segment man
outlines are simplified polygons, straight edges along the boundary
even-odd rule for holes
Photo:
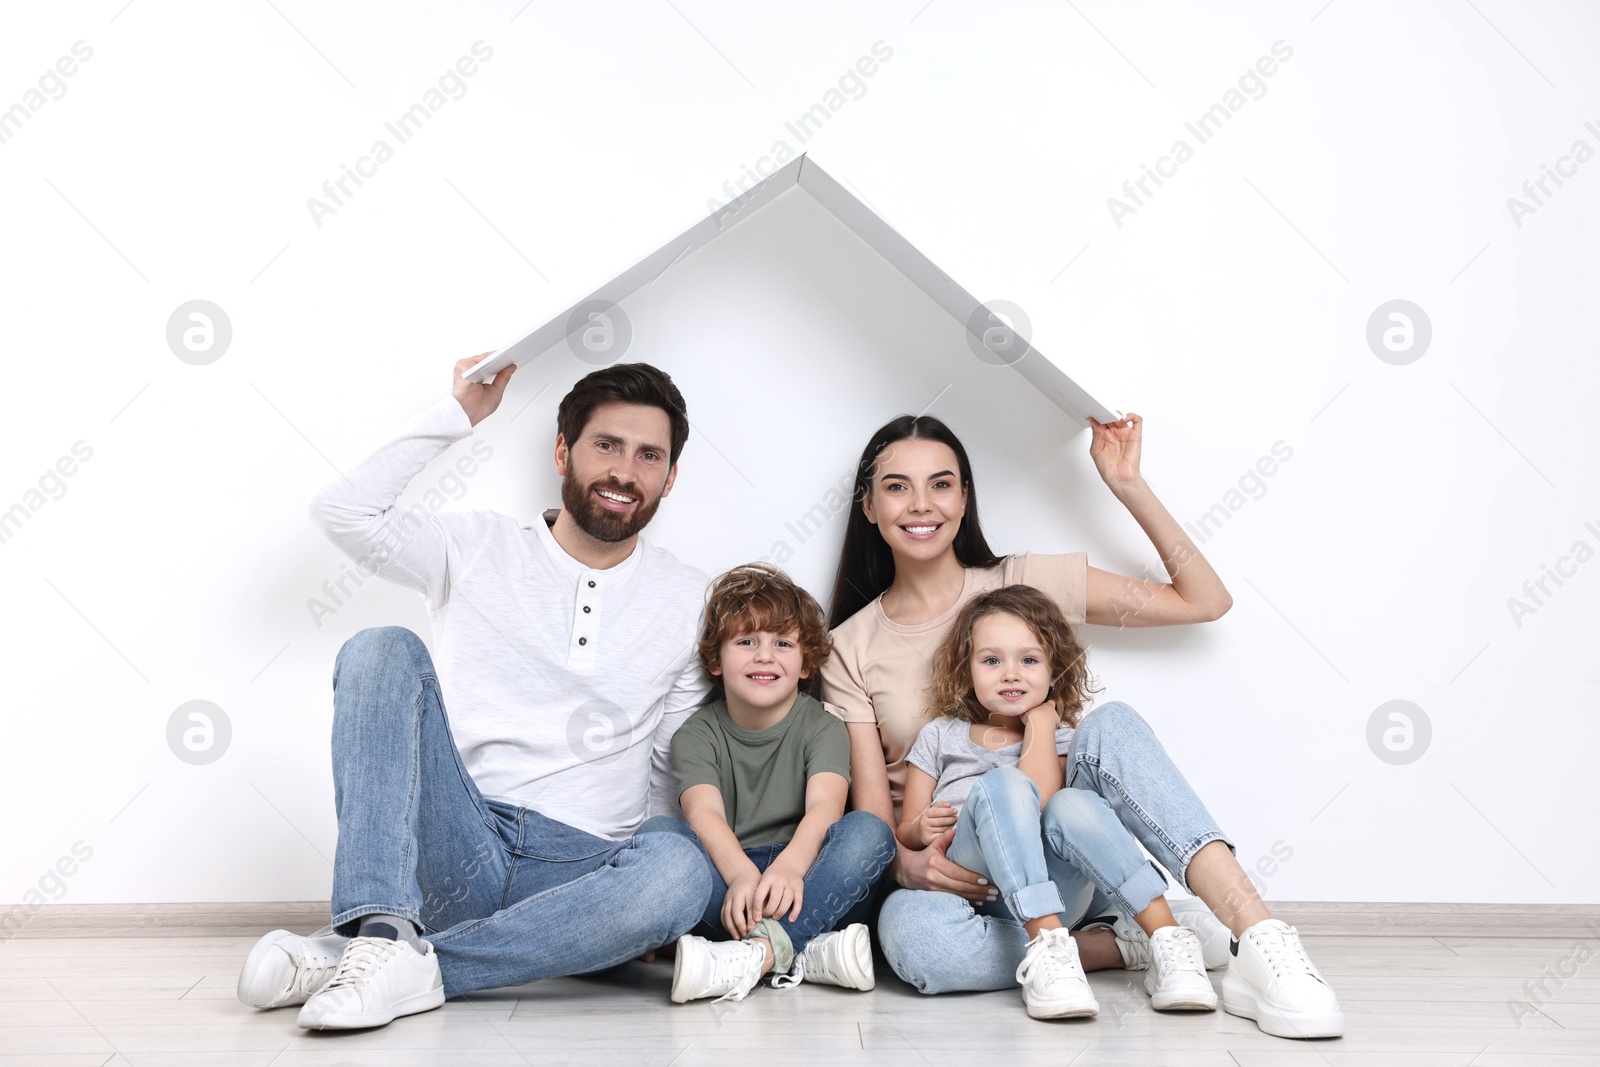
[[[298,1025],[312,1030],[375,1027],[474,990],[606,969],[673,940],[696,924],[710,894],[710,873],[694,844],[673,834],[630,835],[649,814],[675,811],[669,757],[671,733],[710,693],[695,647],[707,576],[638,537],[672,487],[689,428],[682,396],[666,374],[647,364],[616,364],[585,376],[560,403],[554,457],[563,506],[528,525],[493,512],[406,512],[395,501],[424,466],[498,408],[515,366],[480,385],[460,378],[478,357],[456,363],[452,395],[422,413],[354,470],[328,484],[311,501],[311,517],[341,550],[378,574],[423,594],[433,624],[438,670],[418,636],[401,627],[363,629],[341,647],[334,671],[333,764],[339,827],[329,936],[268,933],[252,950],[239,979],[240,1000],[261,1008],[303,1003]]]

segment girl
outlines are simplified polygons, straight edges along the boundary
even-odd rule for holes
[[[926,718],[923,700],[934,654],[963,604],[987,590],[1020,582],[1045,591],[1074,625],[1161,626],[1215,621],[1233,602],[1215,571],[1139,472],[1142,420],[1131,414],[1111,424],[1094,423],[1090,455],[1107,488],[1148,536],[1171,581],[1122,575],[1088,565],[1086,553],[996,555],[979,524],[977,492],[967,452],[949,427],[935,417],[903,415],[878,428],[861,452],[830,615],[834,648],[822,671],[822,698],[837,708],[851,733],[851,804],[897,826],[909,750]],[[1084,715],[1073,736],[1065,785],[1097,793],[1160,866],[1204,903],[1235,939],[1221,954],[1228,964],[1220,1006],[1283,1038],[1332,1037],[1344,1032],[1338,997],[1309,960],[1294,928],[1273,917],[1234,855],[1233,847],[1144,719],[1126,703],[1109,702]],[[876,921],[875,936],[896,973],[924,993],[1008,988],[1031,940],[1020,922],[980,907],[996,895],[987,879],[946,857],[954,829],[920,849],[899,847],[882,898],[868,900],[844,921]],[[1108,929],[1074,931],[1084,969],[1139,967],[1145,962]],[[1241,774],[1274,754],[1236,736],[1232,741]],[[1090,915],[1116,911],[1116,902],[1097,892]],[[1049,469],[1033,474],[1040,492],[1052,492]]]
[[[939,716],[922,728],[909,753],[899,839],[910,848],[923,849],[954,827],[948,858],[994,882],[1010,914],[1023,923],[1029,937],[1027,952],[1016,972],[1028,1013],[1036,1019],[1095,1015],[1099,1009],[1066,926],[1086,918],[1096,886],[1133,918],[1148,937],[1150,969],[1145,985],[1157,1010],[1215,1010],[1217,999],[1206,974],[1196,933],[1177,924],[1164,896],[1165,879],[1097,793],[1063,788],[1067,753],[1090,688],[1084,650],[1057,604],[1033,587],[1015,583],[983,594],[966,603],[934,658],[930,711]]]

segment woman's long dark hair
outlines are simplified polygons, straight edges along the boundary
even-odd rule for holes
[[[961,483],[967,490],[966,508],[952,547],[963,567],[988,567],[1002,562],[987,545],[979,521],[977,496],[967,453],[956,435],[937,417],[901,415],[878,429],[867,443],[857,467],[852,501],[831,603],[829,628],[837,627],[889,588],[894,578],[893,555],[880,530],[863,514],[862,503],[870,494],[878,455],[895,442],[910,439],[935,440],[948,446],[956,455]]]

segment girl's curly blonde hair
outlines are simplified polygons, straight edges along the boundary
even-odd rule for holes
[[[971,661],[974,630],[980,619],[1003,613],[1021,619],[1035,634],[1046,653],[1053,676],[1049,697],[1054,700],[1063,725],[1076,726],[1084,711],[1089,695],[1101,689],[1092,685],[1086,662],[1086,651],[1057,603],[1041,591],[1023,584],[1012,584],[983,593],[966,603],[935,655],[929,693],[929,706],[931,713],[975,723],[985,721],[989,714],[976,697],[972,682]]]

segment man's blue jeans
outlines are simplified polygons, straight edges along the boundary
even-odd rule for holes
[[[893,832],[878,816],[862,811],[849,812],[828,828],[817,857],[804,876],[804,892],[799,917],[791,923],[786,916],[775,917],[789,938],[794,953],[799,953],[816,936],[834,930],[843,916],[869,895],[897,853]],[[713,879],[710,898],[694,932],[714,940],[727,940],[732,936],[723,926],[720,914],[728,887],[693,830],[679,820],[659,815],[646,821],[639,833],[672,832],[691,840],[705,857]],[[743,850],[759,870],[764,872],[786,846],[775,844]],[[775,953],[776,971],[788,971],[787,961]]]
[[[1169,872],[1182,883],[1189,861],[1205,844],[1226,838],[1142,717],[1126,703],[1110,702],[1091,711],[1077,726],[1067,768],[1065,793],[1087,793],[1059,802],[1090,810],[1103,808]],[[898,888],[888,894],[880,911],[876,933],[886,958],[898,975],[923,993],[1000,989],[1015,986],[1015,972],[1025,954],[1028,938],[1022,924],[1001,901],[976,907],[955,894]],[[1143,888],[1133,893],[1113,870],[1087,862],[1077,870],[1094,885],[1089,890],[1079,878],[1075,894],[1088,893],[1088,901],[1066,901],[1060,920],[1070,927],[1092,918],[1139,906]],[[1061,851],[1068,849],[1067,835],[1062,836]],[[948,858],[960,863],[953,846]],[[1052,865],[1052,876],[1065,872]]]
[[[438,954],[446,996],[611,968],[675,939],[699,921],[711,888],[709,866],[700,850],[672,834],[648,834],[615,841],[589,834],[530,809],[484,799],[463,764],[451,734],[432,660],[419,636],[400,626],[362,629],[340,648],[334,674],[333,768],[339,829],[331,915],[336,932],[352,936],[365,914],[393,914],[416,923]]]

